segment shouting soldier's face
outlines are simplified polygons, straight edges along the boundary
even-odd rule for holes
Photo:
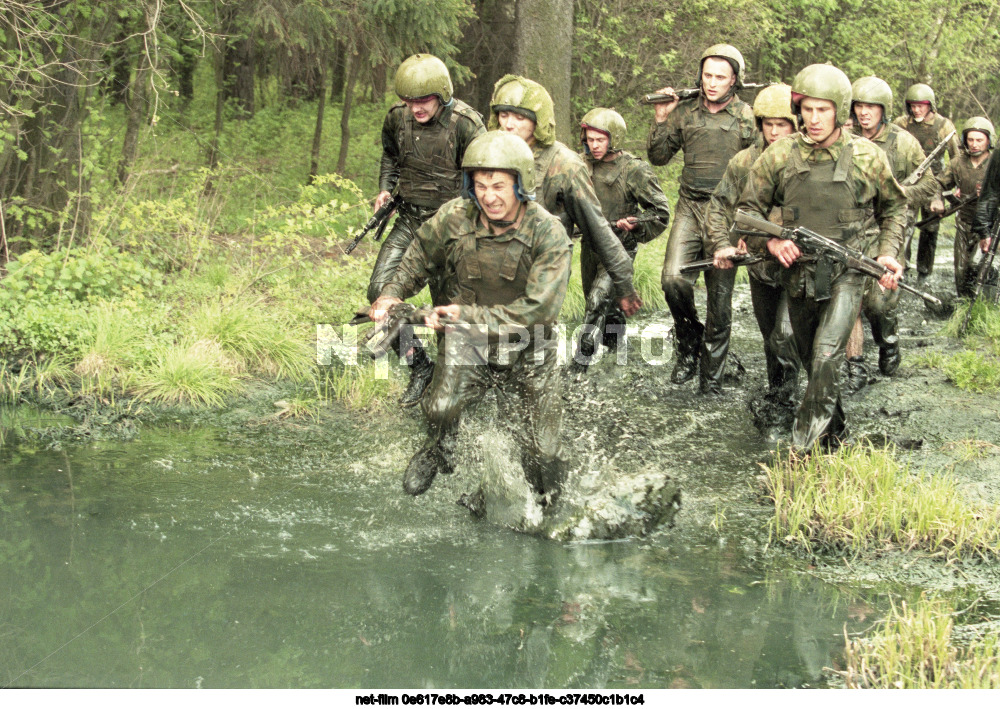
[[[514,189],[517,177],[512,174],[502,171],[491,171],[482,170],[474,172],[473,179],[474,191],[480,207],[489,219],[495,221],[513,221],[516,217],[519,205]]]
[[[839,135],[836,123],[836,106],[831,100],[808,97],[804,97],[801,101],[800,107],[803,125],[809,138],[820,147],[827,147],[834,142]]]
[[[875,131],[878,127],[882,119],[883,113],[883,109],[881,105],[868,103],[858,101],[853,103],[854,113],[859,125],[866,134]]]
[[[404,99],[404,102],[413,115],[415,120],[419,123],[424,124],[430,121],[437,112],[440,105],[440,101],[437,96],[430,96],[413,100],[408,100]]]
[[[535,143],[534,134],[536,125],[534,121],[518,113],[511,111],[498,111],[497,116],[501,129],[514,134],[523,139],[530,147]]]
[[[586,131],[586,139],[587,145],[591,154],[594,159],[600,161],[607,155],[610,141],[609,135],[601,131],[587,128]]]
[[[736,76],[730,63],[725,59],[714,57],[708,57],[703,61],[701,77],[703,91],[707,100],[712,103],[721,103],[736,81]]]

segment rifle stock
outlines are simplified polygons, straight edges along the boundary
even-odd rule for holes
[[[683,265],[680,269],[680,274],[685,274],[696,273],[710,270],[714,268],[714,259],[704,259],[690,262]],[[766,257],[756,254],[744,253],[746,254],[737,254],[730,258],[735,267],[746,266],[763,261]]]
[[[935,148],[916,169],[907,176],[900,184],[904,186],[911,186],[917,183],[923,176],[926,171],[945,148],[950,140],[956,135],[956,131],[952,130]]]
[[[974,196],[962,200],[952,205],[940,214],[935,214],[927,217],[915,223],[915,228],[921,228],[929,224],[947,217],[953,214],[974,201],[978,200],[978,196]]]
[[[660,103],[668,103],[674,100],[674,96],[660,93],[652,93],[643,95],[640,99],[639,103],[643,105],[654,105]],[[700,88],[686,88],[675,91],[676,97],[679,101],[689,100],[699,96],[701,92]],[[772,82],[767,82],[765,83],[748,83],[743,85],[739,90],[746,89],[752,90],[764,88],[775,84]]]

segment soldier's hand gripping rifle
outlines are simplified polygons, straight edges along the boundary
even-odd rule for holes
[[[915,170],[908,175],[900,184],[905,187],[915,185],[923,176],[926,171],[946,147],[950,140],[956,135],[956,131],[952,130],[935,148]]]
[[[824,257],[877,280],[891,271],[873,259],[866,256],[859,250],[853,249],[804,227],[786,228],[757,217],[742,210],[737,210],[734,221],[741,229],[757,231],[769,236],[792,240],[802,251]],[[939,310],[942,306],[941,300],[930,294],[923,292],[899,280],[898,285],[900,289],[918,296]]]
[[[434,312],[432,306],[425,306],[417,307],[409,303],[403,302],[395,304],[388,309],[387,317],[365,333],[360,344],[373,360],[379,359],[396,347],[402,328],[408,325],[423,325],[425,317]],[[372,321],[369,314],[369,308],[365,307],[358,310],[349,324],[355,326]]]
[[[637,247],[639,242],[635,234],[635,229],[631,230],[627,230],[620,228],[614,223],[610,223],[612,230],[619,238],[626,250],[631,254]],[[661,216],[654,211],[650,210],[639,214],[628,217],[625,219],[634,219],[637,227],[642,224],[653,222],[659,220]]]
[[[988,279],[993,271],[993,265],[1000,242],[1000,218],[997,218],[991,230],[989,247],[980,262],[975,285],[966,315],[962,326],[958,333],[960,337],[964,336],[969,324],[973,308],[980,296]]]
[[[698,260],[684,264],[679,270],[682,275],[707,271],[715,268],[713,258]],[[759,254],[743,253],[738,253],[728,259],[737,267],[746,266],[763,261],[765,257]]]
[[[639,104],[649,105],[672,102],[675,98],[681,101],[693,99],[701,93],[701,88],[687,88],[683,89],[675,90],[674,95],[659,93],[646,94],[640,98]],[[765,88],[774,84],[774,82],[768,82],[766,83],[744,83],[740,90],[744,89],[748,89],[752,90]]]
[[[963,199],[953,204],[939,214],[933,214],[915,223],[915,228],[919,229],[933,222],[943,219],[960,210],[964,207],[978,200],[978,195]]]
[[[349,254],[353,251],[368,232],[377,227],[378,229],[373,239],[376,242],[380,240],[385,230],[392,212],[402,204],[403,200],[399,194],[395,194],[379,208],[356,236],[345,250],[345,254]]]

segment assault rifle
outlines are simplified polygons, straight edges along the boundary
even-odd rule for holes
[[[962,326],[958,333],[960,338],[964,335],[968,327],[973,309],[993,271],[992,265],[997,253],[1000,236],[1000,218],[996,218],[990,233],[991,242],[986,252],[980,262],[975,285],[966,315]]]
[[[875,260],[866,256],[859,250],[853,249],[804,227],[786,228],[757,217],[742,210],[736,210],[735,223],[743,229],[751,229],[769,236],[792,240],[802,251],[825,257],[872,278],[879,279],[890,271]],[[897,287],[920,297],[936,308],[942,308],[941,300],[932,295],[921,291],[901,281]]]
[[[714,268],[714,259],[710,258],[701,260],[693,261],[683,265],[680,269],[680,274],[685,274],[696,273],[710,270]],[[746,266],[763,261],[765,257],[757,254],[743,253],[738,253],[729,259],[736,266]]]
[[[651,105],[661,103],[668,103],[674,100],[674,96],[660,93],[650,93],[641,97],[639,103],[645,105]],[[700,88],[676,89],[674,93],[677,99],[681,101],[693,99],[702,93]],[[765,88],[774,84],[774,82],[769,82],[765,83],[746,83],[738,90],[747,89],[753,90]]]
[[[978,200],[978,196],[972,196],[959,201],[953,204],[939,214],[933,214],[915,223],[915,228],[921,228],[931,223],[945,218],[958,211],[967,205]]]
[[[401,205],[403,200],[399,194],[395,194],[379,208],[356,236],[345,250],[345,254],[350,254],[357,246],[366,234],[374,228],[379,227],[373,239],[376,242],[380,240],[388,223],[389,218],[393,211]]]
[[[425,306],[417,307],[409,303],[404,302],[395,304],[389,308],[387,317],[373,328],[366,332],[360,344],[366,350],[374,361],[384,356],[395,347],[402,328],[407,325],[424,325],[424,318],[430,315],[433,311],[432,306]],[[355,317],[348,323],[355,326],[372,321],[369,314],[369,308],[361,308],[356,312]],[[374,340],[375,344],[368,344]]]
[[[918,167],[905,178],[900,184],[904,186],[911,186],[917,183],[923,176],[925,172],[947,146],[948,142],[956,135],[956,131],[952,130],[935,148]]]
[[[634,233],[634,230],[630,231],[618,228],[614,223],[608,222],[612,229],[622,242],[627,251],[631,251],[638,247],[638,241]],[[651,210],[627,217],[635,219],[637,225],[653,222],[659,219],[659,215],[655,212]]]

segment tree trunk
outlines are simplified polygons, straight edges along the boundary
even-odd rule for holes
[[[317,91],[317,113],[311,155],[311,162],[309,176],[309,184],[313,183],[318,173],[326,100],[326,93],[325,88],[329,64],[329,58],[321,54],[319,59],[320,69]]]
[[[139,135],[143,121],[147,99],[147,86],[149,70],[147,65],[148,59],[145,53],[140,52],[133,82],[127,100],[128,115],[121,159],[118,166],[117,175],[117,181],[119,185],[124,185],[127,181],[138,150]]]
[[[364,62],[364,56],[359,53],[352,56],[345,89],[341,121],[341,140],[336,170],[337,174],[344,175],[350,139],[350,128],[349,123],[353,102],[354,92],[361,66]]]
[[[219,145],[224,123],[224,110],[226,99],[224,64],[223,51],[216,51],[214,64],[215,66],[216,100],[213,136],[209,154],[209,169],[213,170],[218,166]],[[211,192],[211,178],[204,189]]]
[[[573,23],[573,0],[517,0],[516,12],[514,72],[541,83],[548,91],[554,102],[557,137],[564,142],[573,142],[573,132],[570,117]]]
[[[381,62],[372,69],[371,76],[371,102],[379,104],[384,103],[384,99],[387,89],[387,84],[388,80],[387,75],[388,71],[385,62]]]
[[[330,102],[336,102],[341,100],[344,91],[346,74],[347,58],[346,49],[343,42],[337,42],[332,61],[333,63],[333,71],[331,79]]]
[[[476,16],[464,29],[458,61],[472,70],[472,77],[464,83],[456,83],[456,94],[479,111],[488,119],[490,101],[495,82],[506,74],[514,72],[513,65],[514,56],[510,46],[510,38],[514,35],[515,17],[515,4],[500,0],[475,0]]]

